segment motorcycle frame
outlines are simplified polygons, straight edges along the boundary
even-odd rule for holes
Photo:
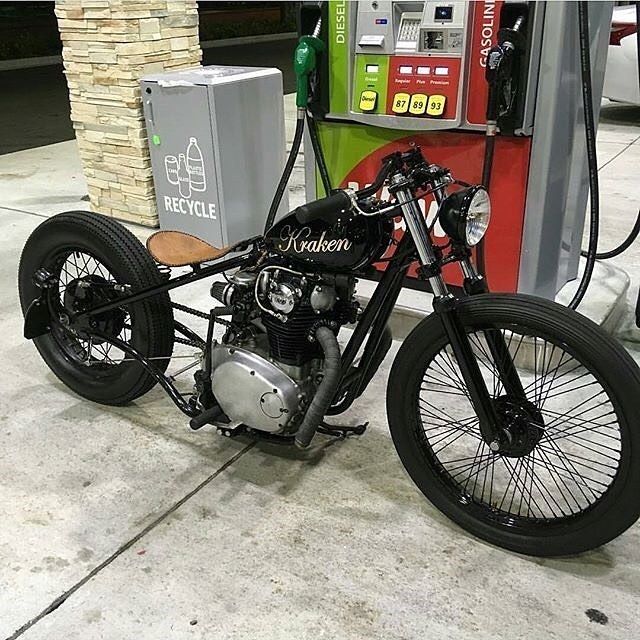
[[[359,384],[375,357],[375,349],[367,350],[368,345],[377,344],[383,334],[410,265],[415,260],[415,253],[410,249],[413,242],[410,234],[406,234],[397,247],[396,256],[402,257],[391,259],[370,300],[355,326],[353,333],[342,354],[342,367],[343,375],[338,394],[344,387],[345,379],[361,347],[365,344],[365,350],[358,366],[358,374],[354,376],[352,370],[348,382],[358,392],[350,392],[346,406],[341,403],[341,412],[347,409],[364,390]],[[69,325],[84,317],[104,313],[128,304],[132,304],[215,275],[253,264],[257,258],[258,251],[254,249],[248,253],[205,266],[192,266],[193,271],[143,289],[119,296],[116,300],[87,309],[69,316]],[[203,413],[184,400],[171,378],[167,376],[142,354],[129,344],[93,329],[85,333],[110,343],[141,364],[163,388],[177,407],[188,416],[194,417]],[[212,345],[198,336],[205,345],[203,361],[207,362]],[[178,331],[185,336],[185,329],[195,335],[189,328],[179,324]],[[215,317],[209,319],[210,325],[216,321]],[[366,272],[356,274],[366,278]]]
[[[458,298],[450,293],[441,275],[444,260],[432,241],[425,221],[418,207],[409,182],[398,172],[390,181],[408,228],[398,245],[375,289],[370,300],[358,321],[341,357],[342,377],[335,397],[340,399],[336,413],[344,412],[364,390],[375,371],[370,368],[379,355],[378,348],[410,265],[417,259],[421,263],[420,276],[428,281],[434,294],[433,310],[440,317],[453,350],[472,404],[479,418],[481,435],[490,444],[499,438],[498,422],[494,406],[470,343],[457,312]],[[188,273],[70,316],[68,325],[85,316],[103,313],[245,265],[255,264],[261,254],[258,237],[245,242],[247,247],[253,244],[253,249],[241,255],[208,265],[192,265],[193,273]],[[206,411],[188,403],[169,378],[133,347],[120,340],[92,330],[85,333],[109,342],[140,363],[164,389],[179,409],[191,418],[201,415]],[[506,391],[521,397],[525,395],[522,386],[502,334],[488,329],[485,336]],[[468,296],[487,292],[486,284],[471,262],[469,248],[454,241],[447,262],[459,262],[464,276],[464,291]],[[446,195],[445,183],[431,185],[436,199],[440,204]],[[204,340],[203,363],[210,362],[212,341]],[[212,336],[212,327],[216,320],[214,307],[210,314],[208,336]],[[363,344],[363,354],[357,367],[352,366]],[[355,276],[366,277],[366,272],[357,272]],[[180,324],[178,331],[184,334]]]
[[[336,396],[341,396],[347,384],[347,393],[340,403],[340,413],[346,410],[368,385],[362,385],[362,379],[376,372],[369,369],[376,356],[375,346],[380,341],[401,289],[409,267],[416,257],[415,244],[410,233],[406,233],[398,245],[395,255],[389,262],[355,328],[342,354],[342,379]],[[194,267],[192,272],[120,297],[115,300],[69,316],[70,324],[83,317],[106,312],[127,304],[132,304],[143,300],[218,274],[253,263],[257,257],[255,249],[245,254],[202,267]],[[462,354],[458,362],[465,380],[473,380],[470,386],[484,383],[474,358],[470,358],[476,366],[465,366],[469,361],[469,354],[457,326],[455,304],[451,304],[457,298],[440,296],[434,300],[434,311],[441,317],[454,346],[454,352]],[[187,402],[171,380],[142,354],[129,344],[95,330],[87,333],[112,344],[140,363],[162,387],[177,407],[189,417],[199,416],[203,412]],[[357,367],[352,368],[355,358],[364,345],[363,355]],[[208,359],[212,344],[205,342],[204,362]],[[468,285],[479,281],[470,276],[464,280]],[[473,291],[467,286],[469,293],[481,293],[482,287]],[[215,318],[211,318],[210,323],[216,322]],[[185,332],[179,327],[180,334]]]

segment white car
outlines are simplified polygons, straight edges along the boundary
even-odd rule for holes
[[[640,104],[640,91],[638,77],[638,49],[636,32],[638,28],[635,5],[614,7],[613,14],[604,83],[603,96],[611,100],[635,104]]]

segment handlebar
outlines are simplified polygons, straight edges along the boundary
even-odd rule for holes
[[[352,195],[341,189],[333,194],[326,197],[300,206],[295,209],[296,218],[300,223],[305,224],[318,219],[322,219],[332,224],[336,222],[345,211],[353,210],[355,204]],[[355,201],[363,200],[375,194],[383,185],[395,164],[394,159],[388,159],[384,164],[372,184],[354,193]]]
[[[389,159],[384,164],[372,184],[360,190],[356,191],[356,197],[358,200],[373,196],[381,188],[388,177],[395,164],[394,159]]]
[[[368,212],[363,211],[361,206],[366,206],[363,201],[375,195],[383,185],[393,171],[401,171],[414,185],[419,187],[426,183],[431,183],[450,176],[448,169],[434,165],[428,165],[418,149],[403,153],[396,152],[383,159],[383,164],[373,183],[357,191],[347,190],[340,190],[324,198],[299,206],[294,210],[297,221],[304,225],[317,220],[322,220],[334,225],[347,212],[355,212],[364,215],[375,215],[396,209],[393,206],[389,209],[375,209]]]

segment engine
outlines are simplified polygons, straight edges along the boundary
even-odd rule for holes
[[[211,295],[233,309],[232,323],[221,344],[214,345],[212,352],[212,389],[217,402],[232,421],[257,429],[274,433],[294,433],[315,393],[323,365],[322,352],[313,339],[316,326],[328,326],[337,333],[341,325],[354,321],[358,306],[354,299],[355,279],[346,275],[304,274],[282,266],[266,266],[258,273],[249,270],[236,272],[228,284],[214,283]]]

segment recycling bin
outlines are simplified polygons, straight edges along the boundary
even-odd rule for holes
[[[146,76],[141,80],[144,114],[148,135],[160,228],[188,232],[218,247],[227,246],[262,233],[266,216],[284,164],[285,144],[282,75],[278,69],[215,65]],[[286,193],[278,214],[288,211]]]

